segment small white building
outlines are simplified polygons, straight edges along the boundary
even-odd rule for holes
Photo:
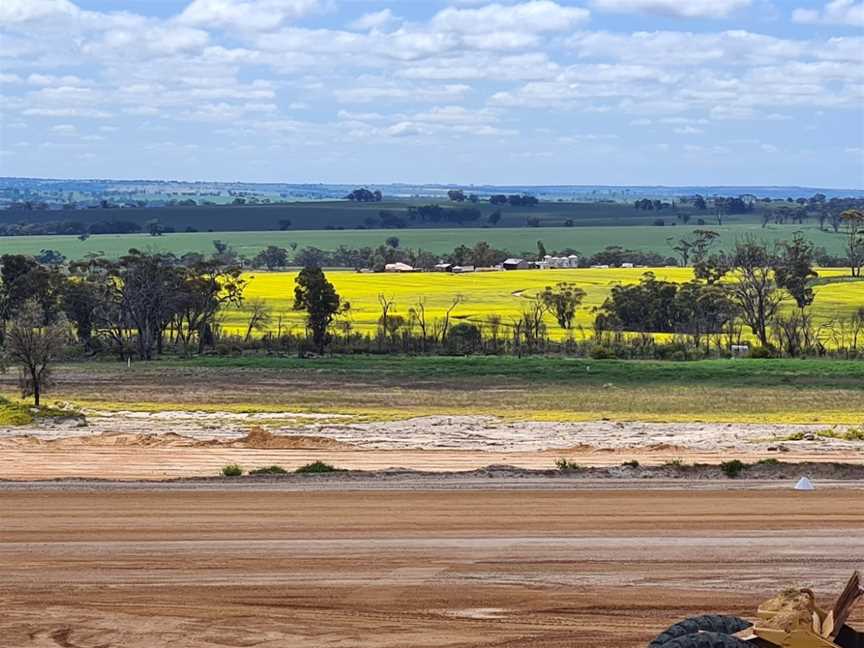
[[[414,268],[407,264],[400,262],[390,263],[385,265],[385,272],[395,272],[399,273],[408,272],[413,272]]]
[[[471,265],[467,265],[461,266],[457,265],[452,267],[451,272],[459,274],[464,273],[468,273],[475,272],[475,266]]]

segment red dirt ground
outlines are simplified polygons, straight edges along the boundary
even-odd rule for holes
[[[5,487],[0,492],[0,644],[5,647],[124,648],[309,647],[394,648],[457,647],[632,648],[645,645],[664,625],[704,610],[751,614],[759,601],[793,582],[811,585],[828,601],[841,588],[852,569],[864,565],[864,493],[853,489],[827,489],[809,493],[773,490],[622,490],[350,490],[326,492],[206,487],[170,490],[163,487],[79,487],[68,485]]]

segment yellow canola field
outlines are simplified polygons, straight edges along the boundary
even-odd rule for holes
[[[463,301],[452,311],[455,318],[484,324],[489,315],[500,315],[504,325],[520,315],[525,299],[558,282],[572,282],[585,290],[586,296],[578,313],[576,324],[590,329],[594,318],[593,309],[601,305],[615,285],[637,283],[645,272],[651,271],[661,280],[684,282],[693,278],[690,268],[610,269],[533,270],[458,274],[442,273],[371,274],[348,271],[328,271],[327,276],[341,297],[351,303],[349,318],[354,331],[374,332],[380,315],[379,293],[395,301],[395,313],[407,319],[409,310],[421,298],[425,300],[428,321],[442,317],[456,295],[460,295]],[[280,318],[283,331],[303,328],[303,313],[292,310],[295,272],[256,272],[247,274],[246,300],[264,299],[271,308],[273,319],[270,329],[276,331]],[[864,305],[864,281],[817,285],[813,313],[821,321],[848,316]],[[246,307],[226,314],[224,325],[230,332],[244,332],[248,321],[248,311]],[[849,272],[842,269],[819,269],[820,278],[847,276]],[[549,315],[547,321],[552,337],[561,337],[563,332]]]

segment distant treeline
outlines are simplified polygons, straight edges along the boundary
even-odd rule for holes
[[[643,199],[630,203],[601,202],[587,203],[541,202],[529,194],[493,195],[483,201],[475,195],[454,190],[446,202],[420,202],[416,200],[380,201],[360,200],[252,205],[242,197],[230,205],[199,205],[191,198],[168,206],[144,207],[139,203],[118,205],[106,200],[89,208],[46,209],[44,204],[25,202],[0,210],[0,236],[109,234],[150,232],[159,235],[173,232],[431,228],[442,227],[524,227],[646,225],[669,226],[678,224],[721,225],[745,222],[755,224],[817,222],[821,229],[839,229],[842,211],[864,208],[864,198],[825,198],[819,194],[809,199],[767,202],[746,197],[690,197],[671,202]]]
[[[419,270],[432,270],[438,264],[443,262],[458,266],[493,267],[512,257],[541,261],[546,252],[545,246],[538,240],[538,250],[516,252],[494,248],[483,240],[471,247],[463,245],[457,246],[452,252],[444,254],[434,254],[427,251],[401,248],[397,237],[390,237],[386,243],[377,247],[350,248],[344,245],[330,251],[312,247],[299,248],[292,256],[287,250],[271,245],[250,260],[251,267],[273,269],[290,266],[302,267],[309,266],[362,269],[382,272],[387,264],[405,263]],[[609,246],[603,250],[591,256],[580,256],[578,250],[567,248],[550,251],[553,256],[579,256],[579,267],[590,267],[594,265],[620,266],[627,263],[637,266],[657,266],[678,265],[678,261],[673,257],[650,252],[626,249],[619,246]]]

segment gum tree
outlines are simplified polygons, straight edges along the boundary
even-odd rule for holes
[[[342,301],[335,288],[327,279],[323,271],[318,267],[303,267],[296,279],[294,310],[305,310],[307,315],[307,325],[312,335],[313,344],[319,353],[323,353],[326,346],[330,340],[329,327],[336,316],[349,310],[351,304]]]
[[[19,366],[19,383],[23,397],[33,396],[35,406],[39,408],[42,393],[51,383],[52,364],[60,357],[64,348],[70,341],[69,326],[64,316],[59,317],[52,323],[46,323],[44,310],[34,298],[24,303],[17,314],[9,323],[5,345],[4,361]]]

